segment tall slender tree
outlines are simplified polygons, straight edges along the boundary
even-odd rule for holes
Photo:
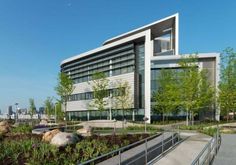
[[[108,86],[109,88],[109,81],[106,76],[103,72],[95,72],[92,76],[92,81],[87,83],[90,84],[92,86],[93,94],[93,98],[89,104],[89,109],[96,109],[100,111],[100,112],[106,109],[106,107],[108,104],[108,100],[106,99],[109,95]]]
[[[180,103],[186,112],[186,123],[188,126],[189,122],[189,118],[191,119],[190,120],[194,121],[194,116],[200,111],[201,107],[206,106],[211,106],[214,96],[214,88],[209,82],[207,78],[207,72],[204,70],[200,70],[198,67],[198,60],[197,55],[191,55],[187,57],[182,57],[182,58],[179,64],[180,65],[182,69],[179,73],[179,79],[180,99],[181,99]]]
[[[29,113],[31,117],[31,120],[33,116],[36,112],[36,107],[34,101],[33,97],[32,99],[31,97],[29,100]]]
[[[162,114],[162,119],[164,123],[165,117],[165,116],[175,111],[177,108],[179,104],[178,89],[178,79],[177,79],[175,70],[169,69],[161,69],[158,77],[158,81],[157,83],[158,87],[157,91],[153,94],[154,102],[154,111]]]
[[[70,76],[62,72],[58,74],[58,82],[56,88],[55,86],[55,90],[60,97],[61,100],[60,101],[64,106],[64,112],[68,111],[67,110],[67,103],[69,99],[69,97],[72,93],[74,90],[73,80],[70,77]]]
[[[53,115],[54,108],[53,99],[54,98],[48,97],[47,98],[44,102],[44,105],[47,116],[50,118],[51,115]]]
[[[118,80],[115,84],[114,86],[116,87],[114,94],[115,104],[116,109],[120,109],[124,110],[128,109],[133,108],[133,99],[131,93],[131,88],[128,82],[126,81]]]
[[[61,104],[62,105],[60,101],[57,101],[54,106],[56,107],[54,107],[55,109],[55,113],[57,122],[58,120],[61,121],[62,121],[64,116],[64,112],[62,110]]]
[[[228,48],[224,50],[220,57],[221,59],[221,64],[220,62],[221,70],[219,88],[218,102],[221,112],[222,115],[226,115],[227,121],[229,120],[229,113],[232,112],[233,112],[233,117],[235,117],[236,103],[236,53],[233,48]]]

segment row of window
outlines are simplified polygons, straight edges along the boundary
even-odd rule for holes
[[[134,66],[128,66],[126,67],[125,67],[114,69],[110,71],[111,70],[108,70],[104,72],[103,72],[106,76],[107,77],[119,75],[123,74],[128,73],[134,72]],[[78,83],[85,82],[92,80],[92,75],[87,75],[89,76],[85,76],[77,78],[71,76],[71,77],[74,81],[74,83]],[[99,70],[98,71],[99,73]]]
[[[110,66],[113,68],[121,67],[129,65],[134,64],[134,55],[132,56],[128,56],[120,57],[124,60],[122,61],[115,62],[111,61],[111,65],[109,62],[110,61],[103,61],[102,63],[98,63],[92,66],[88,66],[83,68],[81,68],[71,71],[66,71],[67,74],[71,75],[72,78],[77,77],[82,77],[89,74],[93,74],[94,72],[98,72],[105,71],[110,69]]]
[[[96,63],[102,60],[107,59],[113,57],[111,58],[118,56],[116,57],[123,56],[125,54],[132,52],[134,44],[129,44],[118,48],[117,48],[104,52],[95,54],[87,57],[87,58],[76,61],[66,64],[62,66],[62,69],[64,69],[64,71],[68,71],[68,70],[73,68],[76,67],[80,66],[81,68],[81,65],[85,65],[87,66],[91,64],[89,63]],[[98,60],[99,59],[101,60]],[[95,61],[97,62],[94,62]],[[85,63],[87,64],[84,64]]]
[[[85,82],[92,80],[92,75],[88,75],[90,76],[86,76],[77,78],[70,77],[73,79],[74,83],[78,83]],[[110,72],[108,71],[104,72],[103,72],[107,78],[108,77],[110,76]]]
[[[84,92],[86,93],[82,93],[74,94],[69,96],[69,100],[67,101],[72,101],[87,100],[92,100],[94,97],[94,93],[92,92]],[[104,93],[105,97],[114,96],[119,96],[124,94],[125,90],[124,88],[120,89],[116,88],[112,89],[109,89],[105,91],[100,91]]]

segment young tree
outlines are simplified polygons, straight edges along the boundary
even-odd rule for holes
[[[121,109],[123,110],[133,108],[133,99],[131,93],[131,88],[128,82],[126,81],[118,80],[115,84],[116,89],[115,90],[114,96],[113,96],[115,100],[115,108],[117,109]]]
[[[199,70],[198,65],[197,55],[191,55],[188,57],[183,57],[180,62],[179,65],[180,65],[182,69],[179,73],[179,83],[180,95],[181,103],[180,101],[181,106],[185,109],[186,113],[186,123],[188,126],[189,122],[189,118],[191,119],[190,120],[194,121],[194,116],[199,112],[200,108],[200,107],[205,106],[208,104],[210,106],[212,102],[214,94],[214,89],[210,84],[207,78],[206,71],[202,70],[203,71]]]
[[[44,102],[45,111],[48,117],[50,118],[51,115],[53,115],[54,109],[53,98],[49,97],[47,97],[47,98]]]
[[[33,116],[36,112],[36,107],[34,101],[33,97],[32,99],[31,97],[29,100],[29,113],[31,117],[31,120]]]
[[[158,83],[158,88],[156,92],[155,92],[153,96],[154,100],[154,111],[162,113],[162,117],[163,123],[165,119],[165,115],[171,113],[175,112],[179,104],[178,89],[178,80],[176,76],[176,72],[174,70],[170,69],[161,69],[159,75],[157,85]]]
[[[108,104],[108,103],[107,99],[105,99],[109,94],[108,89],[109,85],[109,81],[106,76],[103,72],[97,72],[92,75],[92,80],[91,82],[87,82],[92,86],[93,94],[93,99],[89,104],[89,108],[96,109],[100,111],[100,112],[104,110],[105,110],[105,108]]]
[[[236,103],[236,53],[232,48],[228,48],[224,50],[220,57],[221,59],[221,64],[220,62],[221,69],[221,73],[220,77],[221,79],[219,84],[219,88],[218,103],[220,107],[221,113],[221,114],[226,115],[227,119],[228,122],[229,118],[229,113],[232,112],[233,112],[233,117],[235,117]]]
[[[208,109],[214,105],[215,101],[215,89],[211,83],[209,82],[208,77],[208,71],[206,69],[202,69],[204,70],[199,71],[200,80],[198,86],[198,93],[196,99],[196,104],[194,104],[194,108],[192,110],[192,124],[194,121],[194,117],[198,112],[199,114],[200,109],[204,109],[208,108]]]
[[[66,112],[67,108],[67,102],[75,87],[73,85],[73,80],[66,74],[62,72],[60,74],[59,72],[58,78],[58,82],[56,88],[55,86],[55,90],[57,93],[61,98],[60,102],[64,105],[64,112]]]
[[[54,106],[55,110],[56,120],[59,121],[57,120],[62,121],[64,116],[64,112],[62,110],[61,104],[62,105],[60,101],[57,101],[55,104],[55,108]]]
[[[131,88],[128,82],[126,81],[118,80],[114,85],[116,89],[115,90],[112,97],[114,98],[115,106],[116,109],[121,109],[123,112],[124,113],[124,110],[125,110],[133,108],[134,104],[133,103],[133,98],[131,92]],[[124,115],[123,113],[123,117]]]

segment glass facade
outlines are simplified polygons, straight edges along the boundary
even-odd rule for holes
[[[74,83],[78,83],[85,82],[91,80],[92,76],[95,72],[104,72],[107,77],[112,76],[114,76],[127,73],[134,72],[134,65],[135,65],[134,61],[135,57],[134,50],[134,44],[125,44],[127,45],[119,46],[119,47],[108,50],[94,54],[89,55],[83,58],[80,58],[71,62],[63,64],[61,67],[61,71],[69,75],[74,81]]]
[[[135,98],[138,100],[138,108],[144,108],[144,95],[145,93],[144,88],[145,82],[144,84],[145,78],[145,71],[144,73],[145,65],[145,60],[144,55],[145,57],[145,53],[144,50],[145,52],[144,44],[138,44],[135,49],[136,53],[136,64],[137,68],[136,66],[137,80],[138,84],[137,89],[138,87],[137,92],[137,97],[139,98]]]
[[[67,119],[73,120],[77,120],[86,121],[88,120],[88,112],[89,114],[89,120],[107,119],[109,118],[109,110],[100,111],[96,110],[91,110],[89,111],[78,111],[66,112],[66,115]],[[144,114],[144,110],[142,109],[126,109],[128,110],[113,109],[112,112],[112,118],[117,120],[121,120],[125,119],[129,121],[131,121],[133,118],[134,117],[136,121],[143,121]]]
[[[84,92],[86,93],[81,93],[73,94],[69,96],[69,101],[68,99],[69,103],[71,101],[88,100],[92,100],[94,97],[94,96],[93,92]],[[124,90],[120,90],[119,88],[119,90],[116,88],[112,89],[110,89],[106,91],[107,98],[109,96],[117,96],[122,95],[122,92],[120,92]]]

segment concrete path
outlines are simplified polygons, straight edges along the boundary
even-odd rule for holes
[[[211,137],[197,132],[190,133],[186,132],[188,133],[181,133],[181,137],[186,138],[188,138],[186,140],[181,143],[175,148],[154,164],[157,165],[190,165],[197,156],[202,150],[209,141],[210,141]]]
[[[221,146],[219,151],[213,163],[213,165],[231,165],[236,164],[236,134],[223,134],[221,135],[222,139]]]
[[[144,158],[145,150],[145,144],[141,144],[131,149],[126,151],[121,154],[121,159],[122,165],[134,164],[137,165],[143,165],[145,161],[145,156]],[[148,151],[149,151],[155,147],[160,145],[163,138],[163,136],[161,135],[147,142]],[[118,165],[119,163],[119,155],[117,155],[98,164],[101,165]],[[148,159],[147,157],[148,161],[149,161],[161,153],[161,148],[157,148],[159,149],[153,150],[153,152],[149,152]],[[165,141],[166,141],[170,139],[173,133],[169,132],[165,132],[164,135],[164,137]],[[171,144],[171,140],[170,142],[166,144],[165,149],[166,150]]]

